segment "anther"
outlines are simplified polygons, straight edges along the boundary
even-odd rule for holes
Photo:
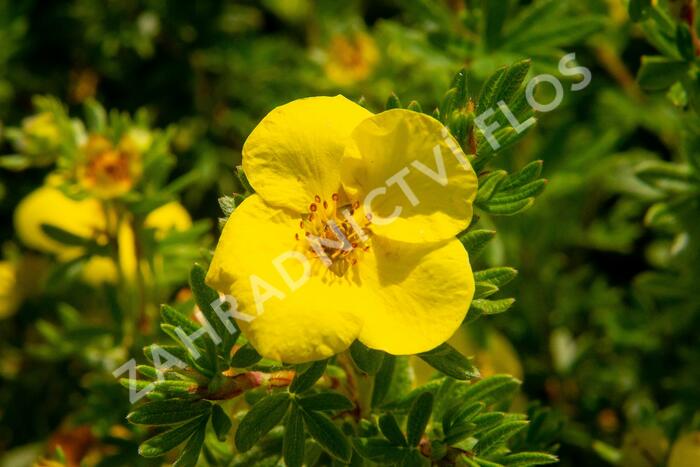
[[[309,210],[312,212],[315,212],[317,209],[317,207],[315,203],[313,203],[309,206]]]
[[[321,199],[319,195],[315,195],[314,199],[316,203],[320,203],[321,201]]]
[[[324,199],[323,204],[324,209],[327,209],[328,207],[328,205],[327,200],[326,202]]]
[[[335,203],[336,202],[339,200],[339,196],[338,193],[333,193],[332,195],[332,199]]]

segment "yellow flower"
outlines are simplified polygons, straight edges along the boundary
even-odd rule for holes
[[[105,216],[100,204],[97,200],[90,198],[82,200],[75,200],[68,197],[58,188],[48,185],[44,185],[31,193],[20,202],[14,212],[14,224],[17,235],[25,245],[39,251],[56,255],[60,261],[68,261],[81,255],[83,250],[80,246],[68,246],[55,240],[47,235],[42,229],[42,224],[49,224],[78,236],[96,239],[105,233]]]
[[[14,143],[17,151],[29,157],[33,166],[45,166],[51,164],[56,158],[59,152],[60,132],[53,114],[49,112],[42,112],[24,119],[23,118],[21,130],[14,139]]]
[[[11,316],[17,310],[22,298],[17,292],[17,271],[15,265],[9,261],[0,261],[0,319]]]
[[[103,136],[96,134],[91,134],[81,149],[81,159],[77,167],[77,180],[83,188],[99,198],[106,199],[118,197],[130,191],[140,177],[142,168],[141,159],[143,145],[135,138],[128,134],[123,137],[117,146]]]
[[[336,35],[332,37],[327,52],[328,58],[325,65],[325,72],[329,79],[340,85],[349,85],[365,79],[372,73],[379,58],[379,53],[372,37],[364,32],[357,32],[351,35]]]
[[[31,255],[26,256],[0,261],[0,319],[12,316],[17,310],[24,299],[36,294],[42,285],[47,269],[47,263],[39,257]]]
[[[474,282],[466,250],[454,236],[469,225],[478,181],[460,148],[439,122],[423,114],[397,109],[374,115],[342,96],[300,99],[272,110],[253,131],[243,147],[243,167],[256,193],[245,200],[231,215],[221,235],[207,277],[208,284],[238,300],[238,321],[250,341],[263,356],[292,363],[322,359],[345,349],[357,338],[367,346],[394,354],[410,354],[427,351],[447,340],[462,322],[474,293]],[[342,232],[347,241],[343,242],[336,232]],[[407,185],[413,197],[404,191]],[[335,239],[333,248],[326,244]]]
[[[98,241],[100,243],[106,242],[109,234],[106,214],[100,202],[94,198],[75,200],[68,197],[59,189],[49,184],[41,187],[31,193],[20,202],[14,213],[14,224],[17,235],[23,244],[36,250],[55,255],[59,261],[70,261],[86,253],[83,247],[65,245],[48,236],[40,227],[44,224],[52,225],[73,234]],[[144,226],[155,229],[157,237],[162,238],[169,230],[185,230],[191,226],[192,221],[186,210],[178,202],[171,202],[152,211],[144,220]],[[118,279],[118,272],[113,260],[107,257],[93,256],[87,260],[83,268],[82,277],[88,284],[116,283]],[[128,222],[122,221],[118,229],[117,240],[119,247],[119,260],[121,268],[127,278],[133,277],[137,266],[133,229]],[[117,217],[110,213],[109,217]]]
[[[674,467],[695,466],[700,465],[700,431],[694,431],[686,434],[678,438],[678,439],[673,445],[668,462],[668,467]]]

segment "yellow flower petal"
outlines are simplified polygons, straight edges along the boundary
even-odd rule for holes
[[[366,345],[396,355],[407,355],[431,350],[449,339],[462,323],[474,294],[475,286],[467,252],[459,241],[454,239],[441,244],[429,246],[407,244],[376,238],[370,249],[358,264],[359,273],[364,287],[372,290],[375,298],[366,309],[363,328],[358,339]]]
[[[96,232],[105,229],[105,217],[98,201],[94,199],[87,199],[79,201],[68,198],[59,189],[48,186],[44,186],[32,192],[19,203],[14,214],[14,224],[17,235],[25,245],[40,251],[58,255],[60,259],[65,260],[73,258],[82,253],[82,247],[69,247],[54,240],[41,229],[42,224],[52,225],[79,236],[87,238],[94,238]]]
[[[117,268],[113,260],[110,258],[102,256],[93,256],[87,260],[83,266],[81,273],[81,276],[84,282],[94,287],[98,287],[104,284],[116,284],[118,281],[118,273]]]
[[[442,241],[453,237],[469,225],[473,210],[472,204],[477,192],[477,177],[459,146],[438,121],[426,115],[402,109],[394,109],[375,115],[359,124],[352,134],[352,141],[345,152],[342,174],[345,191],[354,199],[358,199],[371,208],[373,226],[372,231],[381,236],[395,240],[414,243]]]
[[[168,231],[173,230],[179,231],[186,230],[191,227],[192,223],[191,217],[187,211],[180,203],[173,201],[157,208],[147,215],[144,221],[144,227],[155,229],[160,237],[164,236]]]
[[[270,205],[292,209],[297,212],[304,212],[317,194],[327,200],[340,189],[340,163],[345,146],[354,128],[363,120],[373,114],[340,95],[335,97],[314,97],[297,100],[277,108],[270,112],[251,133],[243,147],[243,168],[253,188]]]
[[[237,298],[239,312],[254,318],[250,321],[241,318],[237,320],[245,334],[259,353],[265,357],[291,363],[298,363],[326,358],[346,349],[359,334],[362,322],[360,312],[367,302],[365,289],[358,286],[349,276],[340,278],[325,270],[320,271],[321,263],[312,261],[309,265],[316,268],[306,277],[302,261],[293,257],[294,252],[300,253],[300,242],[294,238],[299,231],[299,219],[288,211],[270,207],[256,194],[247,199],[234,211],[223,230],[207,275],[207,283],[219,291]],[[288,280],[298,287],[291,288],[274,262],[281,255],[290,256],[279,267],[289,275]],[[256,295],[261,306],[256,305]]]

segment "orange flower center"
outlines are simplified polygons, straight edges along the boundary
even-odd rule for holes
[[[339,194],[333,194],[330,201],[322,199],[318,194],[309,207],[309,213],[302,217],[299,224],[301,232],[295,234],[295,238],[304,245],[304,249],[310,257],[318,259],[337,276],[343,276],[350,267],[356,264],[363,254],[369,250],[370,233],[368,228],[371,223],[370,219],[361,215],[358,210],[359,202],[343,205],[339,205]]]

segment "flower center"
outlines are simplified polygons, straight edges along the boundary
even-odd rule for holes
[[[343,205],[339,205],[339,195],[335,192],[329,202],[316,195],[309,207],[309,213],[302,217],[299,225],[301,232],[295,234],[295,238],[303,244],[304,249],[310,257],[319,259],[327,268],[337,276],[343,276],[350,267],[356,264],[363,254],[369,250],[370,233],[368,228],[370,224],[370,219],[359,212],[359,202]]]

